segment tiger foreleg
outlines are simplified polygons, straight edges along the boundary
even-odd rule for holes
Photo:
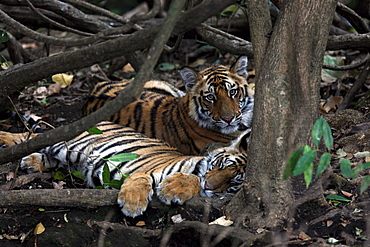
[[[200,192],[201,188],[200,183],[200,179],[196,175],[190,174],[185,174],[178,172],[167,178],[161,183],[160,183],[157,191],[157,195],[160,200],[169,205],[172,202],[182,204],[187,200],[195,196],[200,196]]]
[[[42,172],[51,167],[48,163],[45,163],[46,158],[43,158],[43,154],[39,153],[34,153],[22,158],[20,165],[21,168],[23,169],[27,169],[27,170],[29,173],[34,172]]]
[[[117,202],[122,208],[122,212],[126,215],[131,217],[135,217],[142,214],[147,208],[149,202],[153,194],[152,183],[152,179],[149,175],[142,173],[138,173],[130,176],[126,178],[119,192]]]
[[[0,146],[6,146],[8,147],[19,144],[20,143],[26,141],[26,140],[36,136],[38,134],[20,133],[12,133],[1,131],[0,132]]]

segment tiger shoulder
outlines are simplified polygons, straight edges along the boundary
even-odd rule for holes
[[[179,71],[185,86],[186,94],[169,83],[162,81],[150,81],[145,84],[144,89],[138,99],[122,109],[107,120],[131,127],[147,136],[163,140],[184,154],[197,154],[212,142],[221,142],[226,143],[236,138],[240,131],[251,127],[254,102],[254,91],[247,81],[248,74],[247,69],[248,60],[246,56],[241,56],[230,68],[215,64],[203,70],[198,71],[190,67],[184,67]],[[92,91],[84,107],[84,115],[95,111],[113,99],[126,87],[130,80],[125,80],[118,82],[102,82],[97,84]]]

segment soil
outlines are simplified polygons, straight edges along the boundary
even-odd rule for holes
[[[194,198],[182,206],[166,206],[154,201],[144,215],[133,219],[124,217],[117,206],[109,206],[89,208],[77,207],[51,207],[35,206],[19,207],[12,206],[0,208],[0,246],[160,246],[162,240],[168,246],[230,246],[240,246],[243,242],[243,230],[247,237],[246,225],[241,225],[239,235],[235,233],[232,237],[226,237],[218,241],[216,234],[218,230],[225,232],[227,227],[215,227],[214,232],[202,233],[199,229],[208,223],[222,216],[222,210],[233,195],[228,194],[210,198]],[[332,165],[334,173],[328,180],[324,195],[333,194],[344,196],[349,202],[322,199],[306,202],[297,209],[293,224],[284,229],[258,229],[254,234],[265,234],[264,238],[254,242],[254,246],[278,245],[301,246],[327,246],[332,243],[350,246],[364,246],[369,243],[370,215],[369,190],[359,194],[360,179],[348,180],[341,175],[339,167],[339,155],[349,158],[354,165],[370,161],[367,155],[359,156],[358,152],[370,151],[370,125],[367,107],[356,110],[330,111],[324,116],[332,128],[335,141]],[[27,114],[41,118],[40,126],[45,130],[72,122],[82,117],[81,108],[93,85],[107,77],[113,80],[133,77],[133,73],[127,66],[112,74],[108,73],[110,62],[83,70],[70,72],[75,76],[71,85],[52,95],[35,94],[37,88],[47,87],[53,83],[50,78],[29,87],[18,97],[14,98],[14,108]],[[216,49],[205,48],[193,40],[185,40],[177,53],[163,55],[156,71],[160,79],[176,82],[180,81],[176,69],[163,69],[170,65],[190,64],[196,62],[202,66],[216,62],[229,63],[232,57],[230,54],[223,54],[222,58]],[[52,182],[57,182],[51,175],[32,179],[12,189],[38,189],[53,188]],[[0,189],[9,184],[16,178],[7,178],[16,170],[17,162],[0,165]],[[7,119],[1,123],[1,130],[16,132],[25,131],[22,123],[13,119]],[[64,188],[85,188],[83,181],[66,177]],[[297,178],[296,195],[302,195],[305,190],[302,179]],[[180,214],[185,221],[176,225],[171,217]],[[321,91],[329,92],[334,86],[325,84]],[[198,222],[197,230],[183,222]],[[360,173],[360,176],[369,175],[368,169]],[[22,171],[18,171],[16,176],[28,175]],[[43,232],[40,222],[45,229]]]

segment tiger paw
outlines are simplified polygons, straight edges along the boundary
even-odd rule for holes
[[[125,181],[120,190],[118,196],[117,202],[122,208],[121,210],[126,216],[135,217],[142,214],[146,209],[151,198],[153,194],[152,181],[151,177],[145,174],[135,174],[125,179]]]
[[[165,179],[159,186],[157,191],[157,195],[160,200],[167,204],[171,204],[171,201],[175,203],[182,204],[187,200],[195,196],[199,196],[201,188],[200,183],[200,179],[196,175],[190,174],[185,174],[177,172],[171,176]]]
[[[28,173],[35,172],[42,172],[46,170],[47,168],[44,163],[43,160],[42,154],[38,153],[34,153],[32,154],[27,156],[23,158],[22,159],[20,165],[21,169],[26,169],[30,172]]]

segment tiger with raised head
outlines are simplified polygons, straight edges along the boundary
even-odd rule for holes
[[[138,99],[111,116],[108,120],[122,125],[131,127],[137,131],[151,137],[163,140],[179,150],[182,154],[199,154],[209,143],[216,142],[226,143],[240,135],[240,131],[251,127],[254,101],[253,96],[255,91],[247,84],[247,57],[241,56],[230,68],[220,65],[214,65],[199,72],[192,68],[186,66],[180,71],[187,93],[185,93],[166,82],[160,81],[151,81],[147,82],[141,95]],[[89,114],[115,98],[131,80],[118,82],[101,82],[96,85],[84,107],[85,114]]]
[[[28,169],[33,172],[41,172],[52,167],[64,167],[79,171],[84,175],[86,183],[93,188],[104,183],[102,176],[104,164],[108,164],[112,179],[120,180],[123,174],[131,175],[124,182],[119,192],[117,201],[122,207],[122,211],[126,216],[135,217],[142,214],[147,208],[154,192],[162,202],[168,204],[172,202],[181,204],[194,196],[210,196],[217,192],[237,190],[244,179],[244,174],[247,158],[244,148],[250,131],[244,132],[228,146],[214,150],[207,156],[185,156],[175,149],[164,142],[156,139],[147,137],[135,131],[131,128],[109,122],[102,122],[96,125],[104,133],[100,134],[90,134],[86,132],[69,141],[55,144],[23,158],[21,162],[21,168]],[[6,132],[0,132],[0,144],[11,146],[26,140],[28,133],[14,134]],[[108,158],[123,153],[136,153],[139,157],[135,160],[124,162],[105,161]]]

